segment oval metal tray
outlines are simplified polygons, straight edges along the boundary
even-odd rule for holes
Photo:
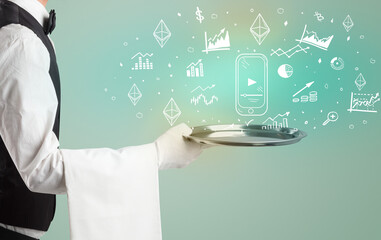
[[[293,144],[298,142],[308,135],[304,132],[294,128],[272,128],[271,126],[263,125],[237,125],[233,124],[231,125],[211,125],[194,127],[191,136],[183,136],[192,141],[203,144],[212,145],[241,146],[276,146]]]

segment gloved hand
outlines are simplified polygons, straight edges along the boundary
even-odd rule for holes
[[[164,169],[173,168],[180,168],[184,167],[188,165],[193,161],[201,154],[203,149],[202,145],[188,140],[182,136],[188,136],[192,133],[192,129],[187,126],[187,125],[183,123],[170,129],[158,138],[155,142],[158,154],[159,166],[160,170]]]

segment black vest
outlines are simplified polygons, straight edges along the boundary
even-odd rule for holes
[[[55,195],[35,193],[30,191],[26,186],[16,168],[0,135],[0,223],[15,226],[45,231],[47,231],[54,216],[56,202]],[[60,104],[60,82],[58,69],[54,50],[52,44],[47,36],[44,32],[43,28],[35,18],[26,11],[14,3],[4,0],[0,0],[0,28],[10,24],[19,24],[28,28],[34,32],[41,40],[49,52],[50,56],[50,68],[49,73],[54,85],[58,101],[58,106],[53,131],[58,138],[59,134]]]

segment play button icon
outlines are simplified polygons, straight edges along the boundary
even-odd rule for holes
[[[249,86],[253,85],[257,83],[256,81],[249,78],[248,79],[248,86]]]

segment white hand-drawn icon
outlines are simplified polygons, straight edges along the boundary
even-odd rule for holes
[[[317,91],[311,91],[309,94],[309,102],[317,102],[317,99],[318,95]]]
[[[276,117],[272,118],[270,117],[265,120],[262,124],[266,125],[267,126],[262,126],[262,129],[266,129],[281,128],[288,128],[288,119],[287,117],[289,116],[290,112],[287,112],[283,114],[278,114]],[[280,121],[277,120],[280,119]]]
[[[374,107],[375,103],[379,102],[380,100],[379,93],[373,94],[365,94],[355,93],[351,92],[351,97],[350,108],[347,110],[350,112],[366,112],[377,113],[377,111]]]
[[[366,84],[367,83],[365,79],[362,74],[361,72],[356,79],[355,82],[355,83],[359,91],[363,90],[362,89]]]
[[[192,103],[190,104],[198,105],[200,102],[201,99],[203,103],[208,106],[208,105],[212,104],[216,101],[218,101],[218,97],[214,95],[212,95],[212,96],[208,98],[208,93],[207,92],[215,87],[214,83],[213,85],[203,88],[200,86],[199,86],[191,91],[191,92],[193,95],[193,96],[190,101]],[[210,93],[209,95],[210,96]]]
[[[187,66],[187,71],[186,69],[187,75],[187,77],[204,77],[204,67],[202,61],[202,59],[200,59],[195,63],[192,62],[190,65]]]
[[[257,18],[255,20],[250,29],[250,31],[258,43],[260,46],[270,32],[270,28],[269,27],[264,19],[261,14],[258,14]]]
[[[278,14],[282,15],[284,13],[284,9],[282,8],[278,8],[277,11]]]
[[[324,16],[322,16],[322,14],[318,12],[315,12],[314,16],[316,16],[318,21],[321,22],[324,20]]]
[[[344,67],[344,60],[342,58],[338,57],[334,57],[331,61],[330,63],[332,68],[335,70],[342,70]]]
[[[192,47],[188,47],[187,50],[189,53],[194,53],[194,48]]]
[[[201,99],[204,104],[208,106],[208,105],[212,104],[216,101],[218,101],[218,97],[214,96],[214,95],[208,100],[206,96],[204,94],[200,94],[196,97],[192,97],[191,101],[190,102],[195,105],[195,106],[199,104]]]
[[[163,20],[160,20],[160,21],[155,30],[153,33],[153,35],[160,46],[162,49],[164,46],[170,38],[171,37],[171,33],[169,29],[166,24],[165,24]]]
[[[202,13],[202,12],[199,8],[198,6],[197,9],[195,13],[196,14],[196,18],[200,23],[201,24],[204,19],[205,18],[201,15]]]
[[[315,81],[307,83],[304,87],[294,94],[293,97],[294,97],[307,88],[310,88],[314,82]]]
[[[278,48],[275,52],[272,48],[271,51],[272,51],[271,55],[272,57],[275,53],[278,56],[286,55],[289,59],[290,58],[295,54],[299,52],[302,52],[307,53],[306,49],[307,50],[311,48],[308,47],[304,48],[302,48],[299,44],[294,47],[286,51],[282,50],[284,49]]]
[[[278,69],[278,73],[280,77],[285,78],[290,78],[293,74],[293,70],[292,66],[291,66],[288,64],[285,64],[281,65]]]
[[[136,105],[141,98],[142,96],[142,94],[136,85],[137,84],[133,84],[133,85],[130,90],[128,94],[128,96],[133,104],[135,107]]]
[[[238,114],[242,116],[262,116],[267,112],[268,108],[268,61],[265,55],[261,54],[242,54],[237,57],[235,64],[235,69],[236,73],[235,80],[235,107]]]
[[[219,34],[214,35],[214,37],[208,38],[207,36],[207,32],[205,32],[205,50],[202,51],[206,53],[207,53],[211,51],[215,51],[230,50],[230,41],[229,32],[223,28],[220,32]]]
[[[167,120],[171,126],[174,124],[181,114],[181,112],[178,106],[174,100],[175,99],[171,98],[165,108],[164,107],[163,113]]]
[[[139,57],[134,61],[136,61],[133,68],[132,66],[132,70],[152,70],[153,68],[153,64],[150,60],[150,56],[151,58],[153,56],[152,52],[151,54],[145,53],[147,54],[141,54],[143,53],[139,52],[131,58],[131,60],[136,59],[134,58]]]
[[[200,86],[197,87],[190,92],[193,93],[197,91],[205,92],[205,91],[213,89],[216,85],[214,83],[213,85],[203,88]]]
[[[300,43],[305,43],[319,48],[327,51],[329,47],[334,36],[335,35],[332,35],[326,38],[319,39],[319,38],[316,32],[312,31],[311,32],[307,31],[307,26],[306,24],[301,38],[302,39],[296,40]]]
[[[312,91],[308,93],[310,94],[308,95],[302,95],[299,100],[299,98],[293,98],[293,102],[296,103],[300,102],[302,103],[313,102],[317,102],[318,98],[318,94],[317,91]]]
[[[338,120],[339,116],[337,112],[333,111],[332,111],[328,113],[326,121],[324,121],[322,125],[325,126],[330,122],[336,122]]]
[[[343,25],[347,32],[349,32],[352,28],[354,25],[354,23],[350,16],[351,15],[347,15],[347,16],[343,22]]]

